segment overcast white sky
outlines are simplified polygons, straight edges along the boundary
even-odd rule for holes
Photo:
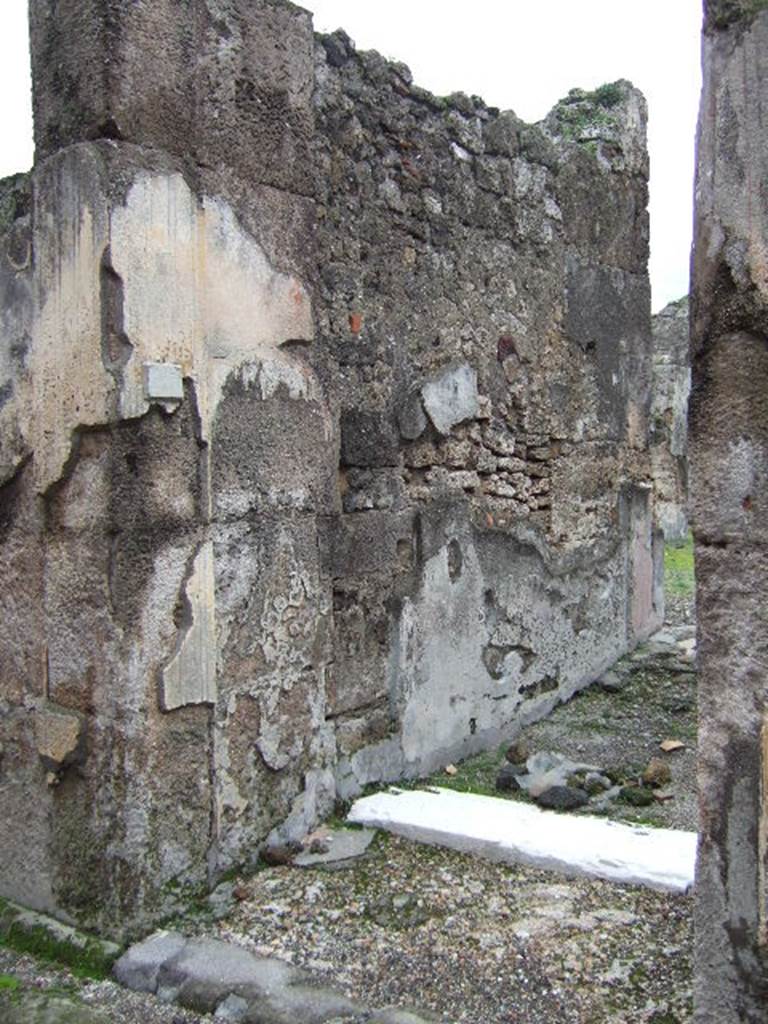
[[[372,48],[410,65],[417,83],[440,95],[459,90],[482,96],[488,104],[512,109],[527,121],[538,121],[573,86],[591,89],[607,81],[628,77],[645,93],[650,108],[651,196],[651,271],[654,311],[687,292],[692,213],[692,186],[695,124],[700,86],[699,47],[701,0],[512,0],[474,0],[470,3],[447,0],[308,0],[303,5],[314,12],[316,29],[325,32],[342,26],[361,48]],[[32,156],[25,0],[0,0],[0,95],[4,97],[0,115],[0,177],[30,167]]]

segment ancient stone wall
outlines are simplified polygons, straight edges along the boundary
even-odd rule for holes
[[[768,5],[762,0],[710,0],[705,5],[703,52],[704,81],[699,126],[691,329],[692,378],[690,459],[697,582],[698,651],[700,682],[699,772],[701,825],[697,883],[695,1014],[696,1024],[763,1024],[768,1003],[766,874],[768,729],[766,683],[768,660],[768,220],[765,186],[768,176]]]
[[[689,324],[689,306],[688,297],[669,304],[652,318],[653,364],[651,450],[656,520],[667,542],[678,544],[685,542],[688,535],[687,502],[688,498],[687,437],[688,405],[690,390]]]
[[[659,561],[653,533],[648,440],[651,370],[644,100],[628,83],[572,94],[537,128],[461,95],[440,101],[414,86],[406,68],[355,50],[343,33],[315,38],[308,13],[281,1],[135,5],[32,0],[31,9],[37,160],[32,177],[3,185],[0,372],[0,654],[4,719],[0,803],[5,820],[20,823],[0,838],[0,888],[15,898],[112,932],[136,930],[236,862],[255,857],[264,840],[301,836],[322,813],[369,781],[412,776],[500,741],[592,679],[660,620]]]
[[[462,94],[440,100],[413,86],[407,69],[353,49],[343,33],[324,39],[317,50],[315,106],[320,143],[318,348],[322,375],[341,428],[342,517],[334,526],[338,553],[332,567],[337,651],[329,712],[335,717],[342,793],[387,774],[417,773],[490,744],[585,682],[628,643],[626,571],[617,543],[631,518],[648,542],[648,492],[630,491],[646,471],[649,388],[645,101],[625,82],[592,96],[575,91],[536,129]],[[642,630],[651,608],[637,608],[637,627]]]

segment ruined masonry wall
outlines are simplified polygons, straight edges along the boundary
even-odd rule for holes
[[[4,820],[25,823],[0,835],[0,892],[114,934],[137,931],[236,862],[253,859],[266,839],[294,838],[368,781],[413,776],[501,741],[591,680],[660,620],[659,565],[653,534],[648,431],[651,381],[644,100],[628,83],[570,96],[537,128],[461,95],[440,101],[414,86],[406,68],[356,51],[343,32],[316,38],[307,12],[281,1],[139,5],[32,0],[31,15],[37,162],[30,179],[3,183],[0,350],[0,647],[3,746],[0,804]]]
[[[340,554],[332,565],[336,643],[329,708],[335,719],[342,793],[382,775],[415,774],[498,741],[521,723],[541,715],[615,658],[649,622],[651,578],[635,625],[627,622],[626,529],[638,516],[648,544],[648,493],[628,491],[648,473],[647,440],[650,389],[644,100],[629,85],[619,84],[603,105],[576,91],[537,129],[462,94],[441,101],[413,86],[407,68],[355,51],[342,32],[317,45],[315,108],[320,142],[318,207],[321,303],[317,323],[321,372],[340,424],[342,517],[334,527]]]

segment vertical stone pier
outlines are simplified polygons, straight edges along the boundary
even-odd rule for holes
[[[704,80],[699,127],[691,322],[692,329],[691,464],[693,522],[696,550],[700,675],[700,767],[701,835],[697,882],[695,1024],[763,1024],[768,1018],[766,907],[766,831],[768,824],[768,442],[768,4],[761,0],[707,0],[702,51]]]

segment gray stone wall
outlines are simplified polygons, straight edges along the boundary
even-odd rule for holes
[[[684,543],[688,535],[688,469],[687,464],[688,406],[691,380],[689,349],[689,300],[685,297],[669,304],[652,318],[653,354],[653,378],[651,447],[656,521],[662,530],[666,541],[675,544]]]
[[[317,46],[315,106],[320,137],[318,354],[328,394],[340,423],[342,516],[332,527],[343,539],[343,557],[333,564],[336,645],[331,704],[340,758],[337,775],[344,794],[377,777],[419,773],[498,741],[525,720],[539,716],[613,660],[654,619],[647,497],[630,493],[649,473],[647,442],[651,371],[647,275],[645,101],[625,82],[591,96],[576,90],[537,128],[462,94],[439,100],[414,86],[407,69],[355,49],[341,32]],[[627,619],[627,523],[639,515],[648,566],[635,624]],[[594,587],[599,564],[604,589]]]
[[[704,84],[699,124],[691,330],[692,380],[690,431],[691,490],[697,578],[698,653],[700,676],[699,770],[701,829],[697,876],[695,1014],[697,1024],[764,1023],[768,985],[766,973],[766,790],[768,747],[766,708],[766,667],[768,663],[768,390],[768,288],[765,258],[768,230],[764,185],[768,171],[768,7],[763,1],[723,0],[707,3],[703,49]]]
[[[0,891],[114,934],[139,929],[236,862],[255,857],[267,838],[294,838],[366,782],[414,775],[501,741],[588,682],[661,620],[659,548],[654,539],[648,442],[651,371],[644,99],[627,83],[569,95],[538,128],[460,94],[443,101],[415,87],[406,68],[357,51],[342,33],[315,38],[307,12],[277,0],[177,6],[32,2],[31,6],[37,160],[31,179],[3,185],[0,372],[0,660],[4,667],[0,810],[16,827],[0,838]]]

